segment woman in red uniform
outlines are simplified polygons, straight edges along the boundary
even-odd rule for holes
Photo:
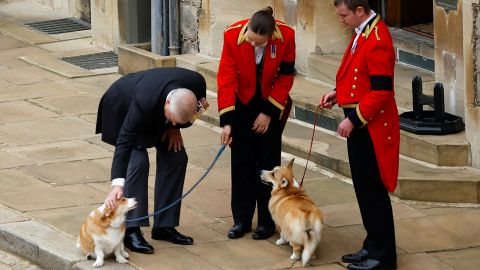
[[[228,238],[240,238],[247,232],[251,232],[252,221],[256,204],[258,208],[258,225],[252,237],[256,239],[266,239],[275,233],[275,225],[268,210],[268,204],[271,190],[269,186],[262,184],[259,175],[260,170],[270,170],[274,167],[280,165],[281,157],[281,136],[283,129],[282,117],[288,117],[289,110],[287,103],[293,82],[295,58],[295,34],[293,29],[282,22],[274,19],[271,6],[264,9],[256,12],[251,18],[234,23],[224,31],[224,42],[217,80],[218,84],[218,106],[220,117],[220,126],[224,128],[221,137],[221,143],[230,145],[232,150],[231,156],[232,198],[231,203],[234,225],[228,233]]]

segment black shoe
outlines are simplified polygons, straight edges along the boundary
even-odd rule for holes
[[[355,270],[395,270],[396,268],[396,263],[386,264],[381,264],[381,262],[377,260],[371,259],[367,259],[363,261],[358,263],[349,264],[346,269]]]
[[[271,226],[266,226],[258,225],[256,229],[252,236],[253,239],[258,240],[266,239],[270,238],[274,233],[275,235],[275,227]]]
[[[243,223],[237,223],[229,230],[228,234],[228,238],[233,239],[239,238],[243,237],[245,233],[247,233],[251,231],[251,225],[250,225]]]
[[[368,251],[364,249],[362,249],[356,253],[352,254],[347,254],[342,256],[342,262],[349,263],[359,263],[367,259]]]
[[[173,227],[153,227],[152,232],[152,239],[159,240],[165,240],[171,242],[175,244],[184,245],[192,245],[194,241],[191,237],[186,236],[180,233]]]
[[[133,228],[127,228],[124,239],[124,246],[130,250],[134,252],[136,252],[146,254],[150,254],[154,253],[154,248],[144,239],[143,234],[138,226]]]

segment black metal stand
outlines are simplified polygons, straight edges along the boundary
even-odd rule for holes
[[[464,128],[464,124],[461,117],[450,114],[445,112],[444,101],[444,89],[442,83],[436,83],[434,89],[434,97],[423,94],[421,77],[417,76],[412,81],[413,112],[411,111],[400,114],[400,129],[408,131],[417,134],[423,134],[438,135],[456,133],[462,131]],[[429,105],[433,107],[434,111],[423,111],[423,105]]]

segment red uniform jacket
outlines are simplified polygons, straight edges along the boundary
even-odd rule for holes
[[[246,34],[249,19],[234,23],[224,31],[224,41],[217,79],[218,87],[218,108],[220,115],[220,125],[224,126],[232,123],[236,100],[237,96],[243,104],[247,104],[252,98],[256,91],[256,68],[254,47],[248,42]],[[265,49],[263,61],[263,69],[261,83],[261,91],[265,102],[262,107],[262,112],[273,117],[280,118],[287,102],[288,94],[292,87],[293,83],[295,56],[295,34],[293,29],[280,21],[276,21],[276,28],[268,42]]]
[[[394,97],[394,76],[395,54],[390,33],[385,23],[377,16],[367,24],[357,42],[356,48],[352,54],[351,49],[355,35],[346,50],[343,59],[336,76],[336,87],[338,106],[357,108],[347,116],[357,127],[368,128],[372,140],[381,178],[388,191],[393,192],[397,184],[399,164],[399,143],[400,139],[399,118],[396,103]]]

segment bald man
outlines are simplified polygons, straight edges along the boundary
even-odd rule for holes
[[[128,213],[127,219],[133,219],[148,215],[148,185],[149,163],[147,148],[155,147],[157,164],[155,184],[154,211],[164,208],[182,195],[184,180],[188,158],[184,149],[180,128],[190,127],[200,111],[205,108],[206,86],[205,80],[199,73],[181,68],[156,68],[124,76],[111,85],[101,99],[98,110],[96,133],[102,133],[102,141],[115,146],[115,150],[111,169],[112,189],[105,201],[109,207],[114,208],[116,197],[135,197],[138,202],[137,208]],[[152,232],[152,239],[169,241],[176,244],[189,245],[193,244],[193,239],[178,232],[175,228],[179,223],[181,205],[177,204],[161,214],[155,216]],[[153,253],[155,249],[144,239],[140,227],[149,227],[149,219],[126,222],[125,246],[132,251],[147,254]]]

